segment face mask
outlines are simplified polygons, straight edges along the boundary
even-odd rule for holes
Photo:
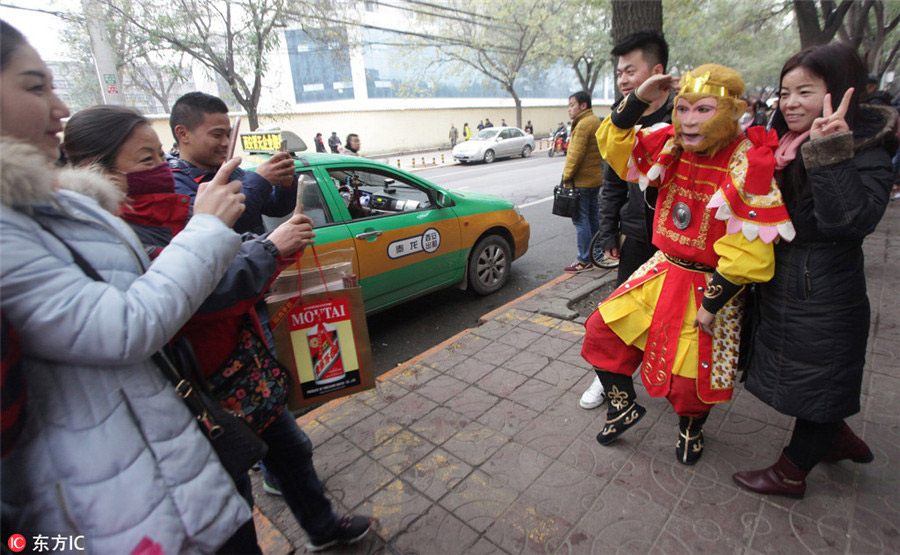
[[[175,183],[171,169],[167,162],[164,162],[151,168],[134,172],[130,172],[125,174],[127,182],[127,194],[131,196],[154,193],[174,193]]]

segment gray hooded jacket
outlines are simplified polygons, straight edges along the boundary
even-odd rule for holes
[[[27,392],[26,421],[17,447],[2,463],[2,505],[4,518],[31,543],[31,536],[84,535],[84,547],[91,553],[128,553],[145,537],[160,544],[165,553],[211,553],[252,516],[190,413],[150,358],[182,326],[211,292],[240,246],[240,237],[212,215],[197,215],[151,266],[132,230],[93,200],[69,191],[54,192],[54,183],[82,182],[81,190],[94,189],[107,207],[117,207],[121,194],[97,173],[84,170],[53,170],[32,147],[4,142],[0,154],[3,169],[0,211],[0,305],[3,315],[19,333]],[[68,249],[35,222],[48,226],[78,252],[102,275],[106,283],[92,281],[74,262]]]

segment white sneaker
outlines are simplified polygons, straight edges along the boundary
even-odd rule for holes
[[[591,385],[584,393],[581,398],[579,403],[582,408],[587,409],[593,409],[602,405],[605,400],[604,389],[599,379],[596,375]]]

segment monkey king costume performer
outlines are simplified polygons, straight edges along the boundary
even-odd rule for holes
[[[582,357],[593,366],[604,387],[609,402],[607,420],[596,440],[607,445],[638,421],[647,410],[638,404],[631,376],[640,365],[641,378],[650,397],[666,397],[680,418],[676,457],[683,464],[695,464],[703,452],[702,427],[713,405],[731,399],[738,360],[743,287],[752,282],[767,282],[774,274],[773,242],[779,237],[789,241],[795,233],[774,178],[776,135],[760,127],[750,128],[749,138],[740,133],[738,120],[746,105],[739,97],[745,89],[740,73],[722,66],[706,63],[682,77],[671,124],[659,124],[645,130],[634,127],[648,105],[632,91],[613,114],[603,122],[596,135],[601,154],[621,179],[659,188],[653,227],[653,243],[660,250],[605,300],[587,321]],[[714,315],[712,336],[693,324],[700,308]],[[700,129],[683,130],[701,120]]]

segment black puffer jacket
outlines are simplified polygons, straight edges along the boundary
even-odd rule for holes
[[[617,234],[621,233],[629,237],[648,244],[652,235],[651,229],[657,192],[655,187],[642,191],[637,183],[629,183],[621,179],[606,163],[605,166],[599,204],[599,221],[600,245],[605,250],[619,247]],[[657,123],[671,123],[673,101],[671,97],[665,105],[656,111],[641,118],[638,123],[643,127],[649,127]]]
[[[795,160],[777,177],[797,235],[793,242],[781,242],[775,247],[776,269],[773,280],[758,285],[754,327],[748,362],[747,390],[782,413],[816,422],[834,422],[858,412],[870,317],[864,268],[863,239],[875,229],[885,211],[893,181],[891,159],[897,147],[897,112],[880,107],[862,106],[853,136],[849,132],[806,142]]]

